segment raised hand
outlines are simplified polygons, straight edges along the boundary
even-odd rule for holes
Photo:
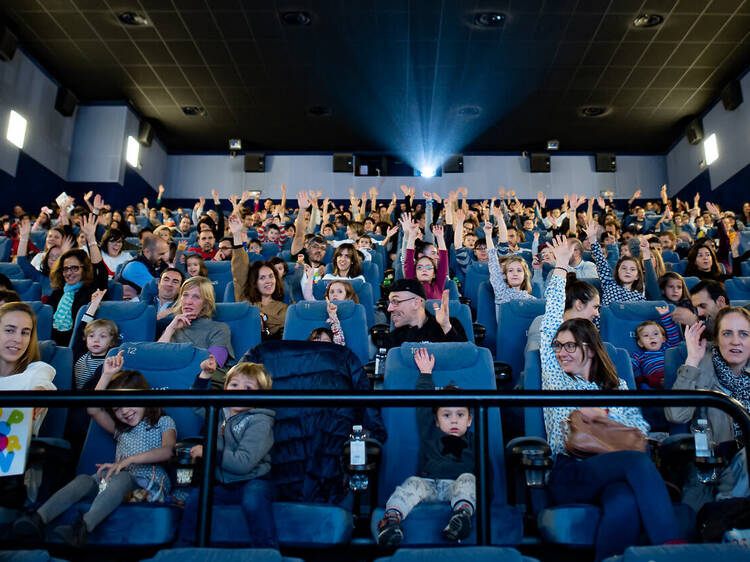
[[[596,201],[599,206],[601,209],[605,209],[606,205],[605,201],[603,197],[600,196],[596,198]]]
[[[98,289],[91,295],[91,305],[95,305],[97,309],[107,292],[107,289],[101,290],[103,289]]]
[[[427,191],[423,191],[422,195],[423,199],[427,200],[431,200],[432,199],[432,195],[431,192]]]
[[[698,207],[700,199],[700,193],[696,193],[695,197],[694,198],[694,206],[697,207]]]
[[[685,330],[685,337],[688,353],[686,364],[697,368],[705,355],[706,351],[706,340],[702,339],[701,336],[706,328],[705,324],[701,321],[689,326]]]
[[[28,240],[30,234],[31,228],[31,223],[29,217],[24,217],[19,224],[19,237]],[[737,235],[736,238],[740,238]]]
[[[650,245],[649,245],[648,241],[645,237],[641,237],[639,245],[640,246],[641,254],[643,260],[650,260],[652,256],[651,255]]]
[[[178,251],[182,251],[183,252],[187,250],[188,246],[187,240],[181,240],[178,242],[177,249]]]
[[[280,190],[281,190],[283,196],[285,197],[287,193],[287,189],[285,184],[281,184],[280,186]]]
[[[565,236],[558,235],[551,240],[552,251],[555,258],[555,262],[556,267],[566,268],[570,261],[573,250],[568,244]]]
[[[161,183],[158,187],[159,198],[161,198],[161,197],[165,191],[165,188]]]
[[[547,199],[544,194],[543,191],[538,191],[537,196],[537,200],[539,203],[540,207],[545,207],[545,206]]]
[[[457,199],[457,195],[455,190],[450,190],[449,192],[448,201],[451,202],[455,202]]]
[[[499,197],[502,201],[505,197],[505,188],[502,186],[500,186],[498,190]]]
[[[491,240],[493,231],[493,226],[491,222],[486,220],[483,224],[483,230],[485,234],[485,237],[488,242]]]
[[[304,210],[308,208],[311,204],[308,194],[304,191],[299,192],[297,197],[298,207],[300,212],[304,212]]]
[[[378,189],[374,186],[371,186],[369,190],[369,195],[371,199],[375,199],[379,193]]]
[[[429,354],[426,348],[418,348],[414,350],[414,360],[418,368],[420,373],[431,374],[434,368],[435,361],[434,355]]]
[[[81,224],[80,229],[85,235],[88,242],[95,241],[96,221],[93,215],[83,215],[81,218]]]
[[[438,194],[436,192],[432,192],[432,198],[439,204],[443,203],[442,202],[442,197]]]
[[[586,225],[584,232],[586,233],[587,237],[591,244],[597,242],[600,231],[600,225],[596,221],[592,219]]]
[[[93,190],[89,190],[91,191],[86,192],[83,197],[84,201],[88,201],[93,195]]]
[[[582,204],[586,201],[586,197],[580,196],[574,193],[570,195],[570,208],[574,211]]]
[[[251,199],[252,195],[251,191],[248,189],[243,191],[240,201],[240,204],[244,204],[247,200]]]
[[[660,316],[663,316],[669,313],[669,306],[656,306],[655,309]]]
[[[218,366],[217,361],[212,353],[207,359],[201,362],[200,366],[201,372],[199,376],[202,379],[211,379],[213,373],[217,370]]]
[[[637,199],[641,196],[642,192],[641,189],[637,189],[634,194],[633,196],[633,200],[636,199]]]
[[[719,218],[720,217],[720,213],[719,209],[715,204],[710,202],[706,202],[706,208],[711,215],[715,218]]]
[[[65,236],[61,242],[60,247],[61,255],[72,249],[75,245],[75,239],[71,236]]]
[[[741,236],[739,232],[735,232],[730,244],[730,247],[733,257],[739,257],[739,250],[741,242]]]
[[[104,206],[104,201],[101,195],[100,194],[96,194],[94,198],[93,206],[95,213],[96,211],[97,215]]]
[[[142,199],[144,206],[144,207],[148,208],[149,200],[147,197],[145,197]]]
[[[336,304],[327,298],[326,299],[326,306],[328,317],[332,320],[336,320],[337,318],[337,310],[338,308]]]
[[[241,220],[236,214],[232,214],[228,219],[228,224],[231,231],[233,235],[238,235],[242,231],[244,226]]]
[[[215,203],[216,202],[219,200],[219,194],[217,190],[216,189],[212,189],[210,193]]]
[[[443,225],[434,224],[432,227],[432,231],[436,239],[444,239],[444,229]]]
[[[104,362],[102,369],[102,377],[110,378],[116,373],[120,371],[124,364],[124,350],[120,350],[116,355],[107,357]]]
[[[463,194],[465,198],[468,194],[468,190],[467,187],[463,186],[461,186],[457,188],[457,194]]]
[[[433,307],[435,318],[438,323],[442,328],[444,333],[448,333],[451,329],[449,303],[449,290],[444,290],[442,294],[440,304],[437,303],[433,303]]]

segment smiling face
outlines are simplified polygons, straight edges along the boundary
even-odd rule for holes
[[[348,274],[352,261],[352,254],[350,249],[342,249],[338,254],[336,258],[336,264],[338,268],[338,274],[344,276]]]
[[[682,282],[676,279],[669,278],[665,284],[664,289],[664,294],[667,300],[673,302],[677,302],[683,298],[683,291]]]
[[[407,325],[413,325],[419,320],[419,312],[422,307],[422,299],[411,292],[405,291],[394,291],[389,294],[389,300],[388,311],[391,315],[391,320],[396,328]]]
[[[648,351],[659,351],[665,341],[665,337],[662,328],[654,323],[650,323],[640,327],[637,331],[637,343],[641,349]]]
[[[62,273],[65,283],[69,285],[73,285],[81,281],[83,273],[83,265],[76,257],[70,256],[64,259],[62,266]]]
[[[327,245],[319,241],[311,240],[306,246],[307,251],[310,262],[314,265],[319,265],[324,257],[326,251]]]
[[[93,355],[98,356],[104,355],[112,345],[112,336],[110,330],[103,327],[92,330],[86,337],[86,344],[87,348]]]
[[[120,238],[110,238],[107,243],[106,252],[109,256],[117,256],[121,253],[123,245],[123,240]]]
[[[186,271],[190,277],[194,277],[200,275],[200,260],[195,257],[188,257],[186,260]]]
[[[695,261],[695,265],[700,271],[709,272],[711,268],[713,261],[712,256],[709,249],[702,247],[697,250]]]
[[[258,274],[257,289],[262,296],[272,296],[276,288],[276,278],[272,269],[266,265],[260,268]]]
[[[732,370],[738,372],[746,366],[750,357],[750,323],[745,315],[738,312],[731,312],[721,317],[717,332],[717,344],[721,355]]]
[[[45,242],[45,249],[49,249],[55,247],[59,247],[62,242],[62,234],[58,231],[53,229],[53,230],[48,231]]]
[[[525,272],[520,262],[516,260],[508,261],[505,271],[506,281],[509,287],[513,288],[518,287],[522,284],[525,278]]]
[[[14,365],[24,354],[29,346],[33,324],[31,318],[27,313],[20,311],[12,311],[5,314],[0,320],[0,360],[10,365]]]
[[[128,426],[132,427],[136,426],[143,420],[145,409],[142,407],[125,407],[121,408],[114,408],[115,417],[122,423]]]
[[[619,279],[623,286],[628,287],[633,283],[639,279],[639,272],[637,263],[632,260],[626,260],[621,263],[617,273]]]
[[[569,312],[569,318],[578,318],[590,320],[592,322],[600,316],[600,297],[597,293],[592,299],[585,303],[580,300],[575,300],[571,309]]]
[[[191,224],[191,220],[188,216],[183,216],[180,220],[179,225],[179,229],[182,234],[187,234],[190,232]]]
[[[431,282],[435,277],[435,267],[434,263],[430,258],[426,257],[421,257],[416,263],[415,270],[416,268],[416,279],[422,282]]]
[[[461,437],[465,435],[472,422],[472,416],[467,407],[439,407],[436,413],[436,426],[445,434],[456,437]]]
[[[205,301],[202,296],[199,287],[192,287],[192,288],[185,290],[182,295],[181,304],[182,312],[187,315],[190,320],[196,319],[203,311]]]
[[[663,250],[674,250],[675,246],[675,243],[670,235],[663,234],[659,236],[659,241]]]
[[[488,262],[488,253],[486,243],[483,241],[478,241],[474,247],[474,253],[477,261],[482,262]]]
[[[566,330],[558,332],[556,342],[561,346],[554,351],[561,367],[565,373],[572,375],[580,375],[588,378],[593,352],[588,345],[577,343],[572,332]],[[571,346],[571,350],[564,349]]]

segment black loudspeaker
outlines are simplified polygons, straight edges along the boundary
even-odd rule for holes
[[[702,121],[700,118],[695,118],[689,122],[686,128],[685,134],[689,143],[693,145],[699,144],[703,139],[704,135]]]
[[[530,173],[549,173],[551,169],[550,162],[550,155],[545,153],[532,153],[530,156]]]
[[[721,99],[725,109],[728,111],[734,111],[743,101],[743,96],[739,80],[733,80],[724,87],[721,93]]]
[[[265,154],[245,154],[244,168],[246,173],[257,172],[265,172]]]
[[[333,172],[349,173],[353,173],[353,154],[349,153],[334,153],[333,156]]]
[[[9,61],[13,58],[17,45],[17,37],[8,27],[0,25],[0,60]]]
[[[615,154],[603,153],[598,153],[595,155],[596,167],[596,172],[616,172],[616,158]]]
[[[146,147],[150,147],[152,143],[154,134],[153,127],[151,122],[147,120],[141,120],[137,139],[140,144]]]
[[[459,154],[453,154],[455,155],[450,155],[443,165],[442,168],[443,173],[463,173],[464,169],[463,155]]]
[[[65,117],[69,117],[72,116],[78,103],[78,99],[73,93],[73,92],[61,86],[58,89],[55,104],[55,108],[59,113]]]

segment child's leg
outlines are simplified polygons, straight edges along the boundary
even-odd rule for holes
[[[273,510],[272,505],[274,491],[273,484],[267,480],[261,479],[254,479],[247,482],[242,491],[241,501],[243,512],[247,521],[250,535],[250,546],[260,548],[278,548]]]
[[[98,493],[98,484],[95,478],[89,475],[79,475],[69,483],[54,494],[39,508],[37,512],[45,523],[49,523],[77,502],[87,498],[93,498]]]
[[[191,489],[189,496],[186,500],[178,532],[178,536],[175,546],[183,547],[196,544],[197,523],[200,491],[200,487],[196,487]],[[228,487],[214,482],[212,489],[212,501],[214,506],[221,505],[236,504],[240,491],[234,487]]]
[[[450,485],[449,495],[450,505],[453,510],[460,508],[468,510],[472,515],[476,505],[476,482],[475,475],[468,473],[463,473]]]
[[[436,481],[429,479],[414,476],[408,478],[404,483],[397,487],[386,503],[386,511],[391,510],[395,510],[400,513],[401,519],[405,519],[412,509],[422,501],[435,501],[438,499]]]
[[[84,521],[89,532],[91,532],[122,503],[125,496],[128,492],[139,487],[130,472],[124,471],[118,474],[111,476],[106,488],[96,496],[89,510],[83,517]]]

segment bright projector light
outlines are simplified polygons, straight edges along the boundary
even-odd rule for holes
[[[710,165],[719,158],[719,153],[717,139],[716,134],[712,134],[704,140],[704,149],[705,161],[706,165]]]
[[[429,178],[435,176],[436,171],[434,167],[427,166],[420,169],[420,176]]]

